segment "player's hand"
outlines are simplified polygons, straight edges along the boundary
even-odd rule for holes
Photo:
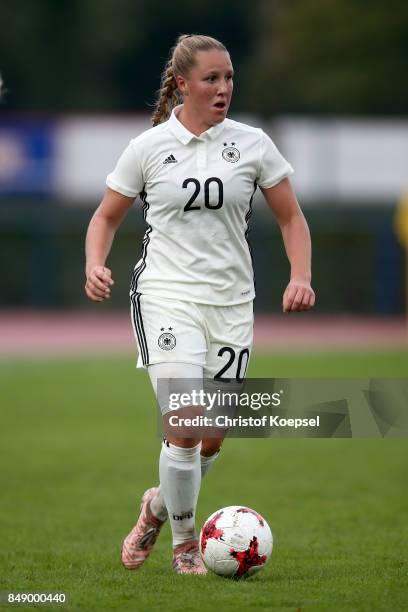
[[[309,282],[301,279],[291,279],[283,295],[283,303],[282,301],[283,312],[304,311],[311,309],[315,303],[315,294]]]
[[[85,286],[86,295],[92,300],[101,302],[110,298],[110,288],[114,283],[111,277],[111,270],[105,266],[96,265],[91,268],[88,274]]]

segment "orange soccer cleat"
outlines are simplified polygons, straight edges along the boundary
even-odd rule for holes
[[[137,523],[125,539],[123,543],[121,557],[123,565],[128,569],[134,570],[139,568],[145,562],[151,551],[165,521],[160,520],[152,514],[150,507],[150,502],[157,492],[157,486],[146,490],[141,500],[140,513]]]
[[[173,568],[176,573],[181,574],[199,574],[203,575],[207,573],[207,570],[202,560],[197,540],[192,540],[190,541],[176,546],[173,551]]]

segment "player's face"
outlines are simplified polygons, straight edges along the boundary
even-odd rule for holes
[[[221,50],[197,51],[195,65],[190,71],[188,78],[184,80],[182,91],[184,102],[195,115],[200,118],[203,124],[210,126],[222,122],[227,114],[231,100],[233,88],[233,69],[229,54]]]

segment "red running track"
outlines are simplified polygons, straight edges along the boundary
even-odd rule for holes
[[[0,357],[27,356],[25,357],[134,352],[135,348],[130,316],[125,312],[41,311],[11,311],[2,310],[0,314]],[[268,350],[277,349],[281,350],[364,347],[372,348],[397,347],[408,349],[408,325],[402,317],[381,318],[377,317],[331,316],[318,316],[307,313],[294,313],[289,315],[258,315],[255,320],[254,343],[256,348]]]

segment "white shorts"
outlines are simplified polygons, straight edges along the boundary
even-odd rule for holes
[[[197,365],[203,367],[203,377],[219,380],[226,378],[241,380],[245,377],[252,347],[253,333],[253,301],[231,306],[215,306],[182,301],[136,293],[131,295],[131,313],[134,332],[139,352],[137,367],[143,367],[160,363],[181,363]]]

